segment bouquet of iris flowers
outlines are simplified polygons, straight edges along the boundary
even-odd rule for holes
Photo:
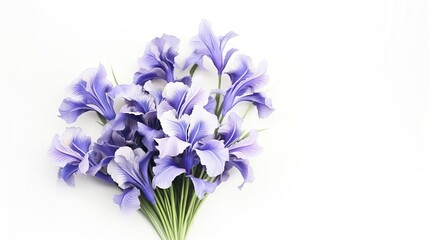
[[[130,84],[117,84],[114,74],[115,85],[108,81],[106,70],[102,65],[86,70],[72,86],[72,95],[62,101],[59,109],[60,117],[70,124],[85,112],[95,112],[103,129],[101,134],[94,143],[79,127],[69,127],[61,136],[55,135],[49,152],[56,165],[60,167],[58,176],[69,185],[74,185],[74,175],[93,176],[121,189],[121,193],[114,196],[113,200],[124,213],[139,211],[149,220],[162,240],[179,240],[186,239],[187,233],[196,213],[207,194],[213,193],[217,186],[228,179],[230,170],[235,167],[243,178],[243,184],[252,181],[253,177],[248,160],[261,150],[256,141],[258,136],[258,130],[245,131],[241,128],[243,119],[237,112],[237,105],[247,104],[256,107],[259,117],[267,117],[273,110],[270,99],[262,91],[268,80],[265,65],[261,64],[255,70],[249,57],[236,53],[237,49],[225,49],[229,39],[236,36],[232,31],[223,36],[215,36],[207,22],[202,20],[198,34],[191,42],[192,52],[180,67],[174,59],[178,54],[179,38],[166,34],[149,42],[144,54],[138,61],[139,68]],[[208,76],[198,80],[193,76],[197,69],[208,72]],[[206,65],[213,64],[216,71],[212,75],[203,67],[203,61]],[[206,83],[214,80],[217,84],[217,89],[208,89]],[[232,67],[227,67],[233,55]]]

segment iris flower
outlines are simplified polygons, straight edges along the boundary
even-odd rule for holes
[[[183,115],[177,120],[175,110],[170,110],[162,115],[160,120],[163,130],[166,134],[166,137],[157,139],[159,154],[154,170],[155,174],[153,181],[153,185],[164,189],[170,187],[173,180],[180,174],[185,173],[188,177],[192,177],[192,169],[199,163],[205,167],[208,176],[212,177],[216,177],[224,171],[225,163],[229,159],[228,150],[221,141],[214,139],[214,133],[218,125],[217,117],[206,110],[200,105],[196,105],[191,115]],[[209,192],[213,190],[213,185],[207,181],[195,183],[199,179],[191,178],[194,183],[194,188],[202,199],[204,192]]]
[[[113,100],[109,95],[109,93],[112,89],[112,84],[106,80],[106,71],[103,65],[99,64],[98,68],[89,69],[82,74],[77,82],[72,87],[72,95],[68,98],[64,99],[59,109],[60,113],[60,117],[68,123],[72,123],[82,114],[88,111],[95,111],[107,120],[112,120],[115,116],[115,112],[113,108]]]
[[[194,49],[192,55],[188,59],[185,64],[185,68],[194,64],[197,64],[198,66],[202,66],[203,57],[206,56],[212,61],[218,72],[220,76],[228,63],[231,57],[237,50],[233,48],[228,50],[224,56],[224,53],[226,45],[229,40],[238,35],[232,31],[223,36],[215,36],[211,28],[211,25],[205,20],[203,20],[200,25],[199,32],[198,36],[194,38],[192,42],[191,42]]]

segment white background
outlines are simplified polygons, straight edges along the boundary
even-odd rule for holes
[[[77,187],[71,188],[56,180],[56,168],[47,158],[46,153],[53,135],[62,132],[67,125],[56,116],[59,104],[66,95],[65,88],[85,69],[102,63],[113,66],[121,83],[130,82],[137,67],[136,60],[143,53],[146,43],[154,37],[167,33],[179,36],[185,48],[190,37],[196,34],[201,18],[209,19],[218,34],[233,30],[240,35],[229,43],[257,61],[266,60],[269,65],[270,84],[268,94],[273,97],[276,112],[261,124],[271,128],[261,134],[260,143],[266,150],[252,161],[256,180],[241,191],[237,190],[238,177],[221,187],[205,202],[189,235],[190,240],[219,239],[429,239],[429,4],[425,1],[219,1],[104,1],[96,2],[83,0],[61,1],[34,1],[0,1],[0,8],[1,150],[0,181],[0,239],[157,239],[154,231],[141,215],[123,216],[111,199],[116,190],[85,177],[77,178]],[[86,125],[86,131],[96,134],[99,128]],[[85,124],[88,119],[83,118],[74,125]]]

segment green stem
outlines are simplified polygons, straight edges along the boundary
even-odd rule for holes
[[[178,229],[177,218],[176,206],[174,189],[173,188],[174,184],[172,184],[172,185],[169,189],[169,199],[171,203],[170,202],[171,215],[172,225],[175,238],[175,239],[179,239]]]
[[[182,239],[185,239],[185,235],[186,229],[184,229],[185,225],[185,219],[187,208],[187,200],[188,196],[189,180],[184,176],[182,176],[181,187],[181,191],[179,192],[180,196],[179,209],[179,235]]]
[[[156,212],[155,205],[154,205],[145,198],[141,196],[140,201],[141,199],[141,206],[140,210],[142,214],[144,214],[155,229],[162,240],[168,240],[168,238],[166,234],[165,229],[160,218]]]
[[[196,214],[198,211],[202,203],[205,201],[206,197],[205,197],[201,200],[197,199],[196,205],[195,205],[190,218],[188,223],[188,228],[186,230],[185,235],[185,239],[188,233],[189,227],[190,226],[192,225],[195,218]]]
[[[156,231],[161,239],[164,240],[168,240],[159,219],[154,211],[152,207],[144,206],[142,204],[140,211],[149,221]]]
[[[156,204],[154,205],[143,197],[141,197],[141,205],[140,212],[147,218],[158,234],[161,240],[185,240],[188,234],[188,231],[194,220],[196,214],[205,198],[201,201],[195,193],[190,179],[183,175],[180,178],[176,179],[169,189],[155,189],[155,196]],[[213,179],[208,177],[202,168],[197,167],[192,171],[194,175],[212,182]]]
[[[163,227],[168,239],[170,240],[173,239],[174,234],[173,233],[170,225],[169,224],[169,218],[168,218],[166,213],[166,209],[163,208],[163,206],[166,207],[165,200],[160,193],[161,189],[156,189],[155,192],[156,203],[155,206],[156,212],[157,212]]]
[[[215,113],[219,120],[221,107],[220,100],[220,93],[217,93],[215,97],[216,105],[215,109]],[[221,79],[221,75],[219,75],[218,78],[218,89],[221,90],[221,86],[222,82]]]

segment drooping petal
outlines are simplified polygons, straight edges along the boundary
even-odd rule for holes
[[[104,173],[99,172],[103,167],[107,166],[110,162],[110,161],[114,159],[114,156],[107,156],[101,152],[98,148],[99,145],[94,145],[93,150],[89,152],[88,157],[85,158],[79,166],[81,168],[86,165],[89,165],[89,169],[85,173],[90,175],[95,176],[99,173],[101,173],[100,177],[104,180],[108,180],[108,182],[111,182],[111,179],[105,178]],[[85,162],[88,161],[88,163]]]
[[[159,157],[162,158],[166,158],[164,157],[169,156],[173,157],[178,155],[182,153],[190,144],[174,136],[170,136],[172,137],[168,137],[159,139],[155,139],[158,144],[157,148],[159,151]]]
[[[224,36],[220,37],[220,45],[221,49],[224,49],[227,43],[230,39],[239,36],[234,32],[231,31],[229,32]]]
[[[257,143],[258,132],[254,130],[253,130],[251,131],[250,131],[247,137],[235,143],[228,147],[229,151],[229,155],[230,154],[238,158],[244,159],[248,159],[253,157],[258,154],[259,154],[262,149],[261,148]]]
[[[155,199],[153,190],[151,187],[148,174],[146,169],[141,169],[142,161],[150,161],[151,155],[143,152],[142,149],[138,148],[134,150],[128,147],[121,147],[115,152],[115,156],[114,160],[109,163],[107,167],[107,171],[111,176],[114,181],[123,189],[126,189],[130,187],[135,187],[139,189],[146,197],[150,202],[155,203]]]
[[[241,131],[240,129],[243,121],[241,117],[236,114],[235,112],[231,112],[228,117],[226,123],[221,126],[218,131],[221,136],[221,139],[225,141],[224,142],[225,146],[228,146],[238,139],[240,137]]]
[[[113,100],[109,95],[109,93],[112,89],[111,83],[106,80],[106,72],[104,66],[100,64],[98,68],[87,69],[80,77],[79,81],[72,86],[73,92],[73,97],[65,99],[61,105],[59,110],[61,114],[60,117],[67,121],[69,123],[74,122],[76,118],[85,112],[92,110],[97,112],[108,120],[112,120],[115,116],[115,112],[113,108]]]
[[[132,168],[127,166],[127,161],[125,157],[121,156],[120,158],[115,156],[114,161],[109,162],[107,169],[108,173],[111,175],[113,180],[123,189],[125,189],[132,186],[128,183],[135,181],[131,175],[133,172]],[[122,167],[124,164],[126,168]]]
[[[231,161],[227,161],[225,164],[225,169],[223,173],[216,178],[216,181],[218,185],[223,182],[225,182],[229,179],[230,175],[229,172],[231,168],[232,170],[233,165],[229,162]]]
[[[258,115],[261,118],[265,118],[269,116],[274,110],[271,99],[266,97],[265,93],[261,92],[257,93],[255,93],[241,97],[236,99],[236,103],[244,101],[250,102],[257,107]]]
[[[52,141],[52,145],[49,150],[48,153],[50,158],[53,159],[54,163],[59,167],[63,167],[68,164],[74,162],[79,162],[81,161],[83,157],[79,155],[79,154],[64,146],[62,142],[60,140],[58,135],[55,135]]]
[[[78,170],[78,166],[74,164],[68,164],[63,167],[60,168],[58,172],[58,178],[62,179],[66,184],[73,187],[75,184],[74,179],[74,175]]]
[[[164,189],[166,189],[170,187],[174,179],[181,174],[186,172],[186,170],[180,167],[177,162],[176,163],[172,157],[166,157],[164,158],[159,158],[155,159],[156,166],[153,168],[154,174],[155,175],[153,179],[152,184],[153,188],[158,187]]]
[[[121,194],[115,195],[114,194],[113,201],[117,204],[118,204],[120,208],[122,213],[127,214],[129,214],[136,211],[140,208],[140,199],[139,201],[140,192],[137,188],[133,187],[132,187],[125,189]]]
[[[208,193],[213,193],[215,190],[217,186],[217,184],[212,182],[207,182],[209,181],[205,180],[195,177],[191,175],[186,176],[189,177],[191,179],[194,186],[194,189],[196,194],[200,200],[203,199],[205,194]]]
[[[78,165],[79,172],[84,173],[82,174],[86,174],[89,170],[90,169],[89,154],[86,154],[82,160]]]
[[[208,101],[206,105],[204,106],[204,110],[205,109],[210,113],[215,114],[216,102],[214,98],[210,96],[208,99]]]
[[[221,141],[212,139],[210,140],[204,141],[204,143],[198,146],[195,150],[200,159],[201,164],[205,166],[208,176],[215,177],[221,174],[224,170],[225,166],[225,162],[229,159],[229,155],[228,150]]]
[[[117,185],[115,183],[109,174],[99,171],[100,172],[95,173],[95,175],[94,176],[98,178],[99,179],[100,179],[109,184]]]
[[[253,171],[249,164],[247,160],[241,159],[231,159],[228,163],[235,167],[239,171],[243,178],[243,182],[239,187],[240,190],[244,185],[246,183],[251,182],[254,180]]]
[[[158,68],[144,69],[142,67],[139,71],[134,74],[134,83],[136,84],[143,85],[147,82],[154,79],[161,79],[166,78],[165,72],[162,68]],[[139,65],[141,62],[141,60],[139,60]]]
[[[88,105],[83,102],[74,100],[70,98],[65,98],[67,99],[64,99],[59,108],[60,115],[59,117],[66,121],[68,124],[75,122],[78,117],[84,113],[93,109],[87,106]]]
[[[190,116],[189,134],[188,132],[189,139],[189,143],[193,145],[197,142],[203,138],[213,135],[215,130],[219,124],[216,115],[210,113],[201,106],[195,106],[191,115]]]
[[[49,150],[49,156],[53,159],[55,164],[60,167],[64,167],[68,164],[75,163],[76,165],[80,163],[88,152],[91,143],[91,139],[83,133],[82,129],[73,127],[69,127],[61,136],[61,138],[57,135],[55,135],[52,141],[52,145]]]

